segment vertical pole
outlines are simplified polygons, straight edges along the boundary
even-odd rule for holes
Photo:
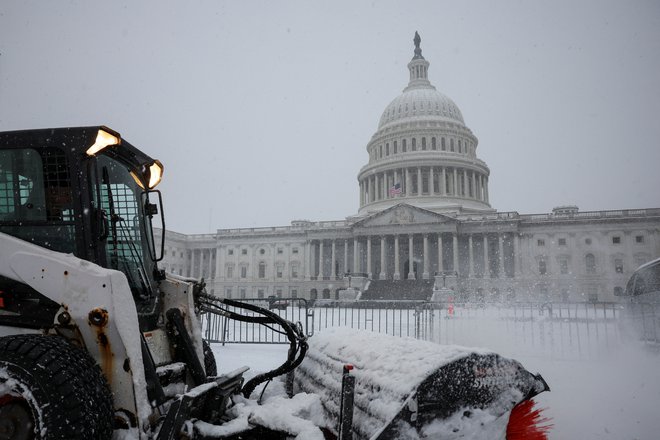
[[[341,397],[339,428],[339,440],[352,440],[352,427],[354,404],[355,376],[351,375],[350,371],[354,368],[353,365],[344,365],[343,369]]]

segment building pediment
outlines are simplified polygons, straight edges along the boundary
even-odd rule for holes
[[[456,223],[456,220],[448,216],[432,212],[427,210],[402,203],[370,216],[357,222],[354,226],[361,227],[393,226],[402,225],[430,224],[445,223]]]

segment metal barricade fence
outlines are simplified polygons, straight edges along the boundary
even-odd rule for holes
[[[421,301],[340,301],[322,300],[313,302],[300,298],[277,298],[278,304],[273,306],[267,299],[241,299],[270,309],[291,321],[300,323],[306,335],[336,327],[363,329],[403,337],[411,337],[440,343],[489,348],[505,355],[515,356],[520,354],[561,359],[573,359],[592,358],[619,345],[622,339],[621,325],[623,305],[618,303],[513,303],[507,304],[463,303],[433,303]],[[203,315],[204,337],[212,342],[233,343],[288,343],[286,336],[261,325],[230,320],[220,315]],[[646,334],[657,334],[659,314],[655,311],[637,315],[645,320],[639,324],[646,330]]]
[[[205,313],[201,316],[203,336],[207,341],[218,343],[258,343],[263,344],[268,343],[283,344],[289,342],[285,334],[278,332],[280,326],[266,326],[255,323],[243,322],[230,319],[223,315],[211,313]],[[307,299],[301,298],[276,298],[272,299],[248,298],[239,301],[259,306],[267,309],[294,323],[300,322],[303,331],[307,336],[311,336],[314,328],[313,322],[314,316],[309,307]],[[227,310],[250,316],[261,316],[247,310],[224,305]]]
[[[477,305],[473,304],[452,304],[440,305],[437,309],[437,324],[431,340],[446,344],[485,347],[510,356],[534,356],[558,359],[579,359],[596,357],[621,343],[619,320],[621,306],[615,303],[515,303],[509,304]]]

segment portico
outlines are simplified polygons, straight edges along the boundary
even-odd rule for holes
[[[518,236],[511,224],[506,232],[489,232],[467,222],[460,222],[452,218],[408,205],[401,204],[356,223],[351,231],[342,231],[346,236],[324,239],[311,239],[309,245],[312,250],[310,264],[315,267],[314,279],[338,279],[348,273],[364,273],[370,279],[388,280],[415,279],[430,279],[437,275],[445,273],[456,273],[461,279],[510,278],[516,275],[515,258]],[[330,256],[326,253],[328,248],[332,250]]]

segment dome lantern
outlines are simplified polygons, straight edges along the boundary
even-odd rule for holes
[[[428,68],[430,63],[424,59],[420,45],[421,39],[417,31],[413,40],[415,44],[414,56],[408,65],[408,67],[410,74],[410,78],[408,86],[404,91],[412,88],[419,87],[431,88],[435,90],[428,79]]]

